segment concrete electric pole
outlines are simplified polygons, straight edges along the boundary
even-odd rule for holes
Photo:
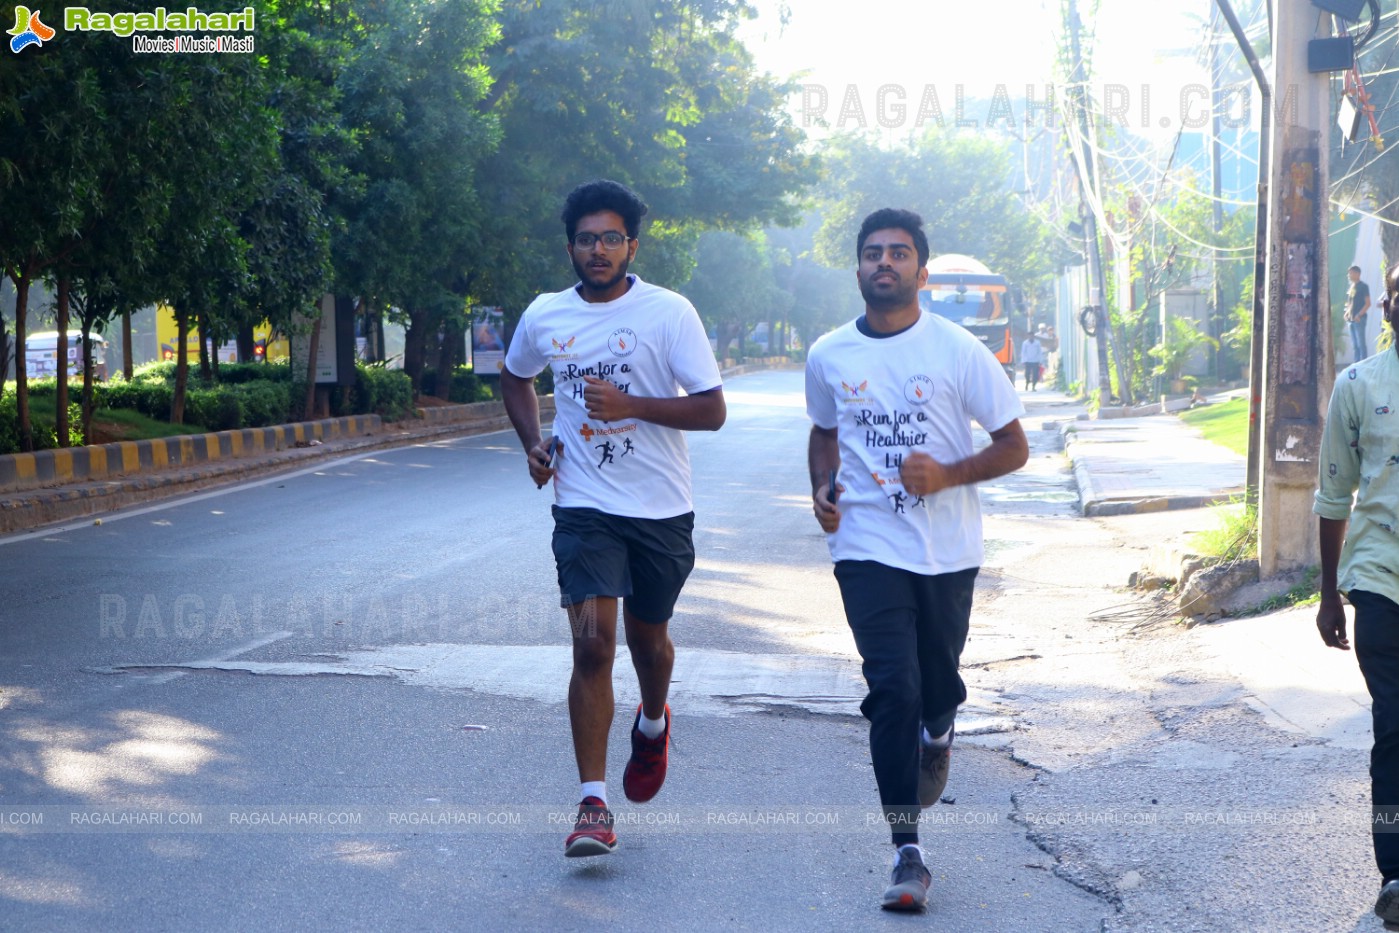
[[[1328,286],[1328,153],[1331,100],[1329,72],[1308,72],[1308,42],[1331,36],[1331,18],[1309,0],[1270,0],[1273,4],[1273,101],[1270,164],[1259,168],[1268,173],[1269,192],[1264,370],[1262,381],[1260,440],[1258,446],[1260,571],[1265,576],[1316,564],[1319,559],[1312,506],[1323,421],[1334,376]]]

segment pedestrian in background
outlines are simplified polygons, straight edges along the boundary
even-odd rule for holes
[[[1031,332],[1027,335],[1020,348],[1020,356],[1024,369],[1024,387],[1028,392],[1037,389],[1044,360],[1044,352],[1036,333]]]
[[[571,289],[539,296],[523,314],[507,353],[500,384],[507,411],[525,451],[530,478],[541,487],[552,479],[555,491],[553,544],[561,596],[572,631],[573,665],[567,701],[582,795],[573,831],[564,842],[566,857],[608,854],[617,844],[605,785],[608,736],[614,713],[612,671],[616,648],[617,610],[620,599],[626,639],[642,697],[631,732],[632,753],[622,777],[626,798],[639,803],[655,797],[666,777],[671,716],[667,702],[674,657],[667,622],[695,560],[690,473],[684,430],[718,430],[727,418],[719,370],[697,312],[682,295],[646,283],[627,270],[637,251],[640,222],[648,208],[635,193],[619,183],[603,180],[581,185],[568,196],[563,212],[567,251],[579,280]],[[552,439],[543,442],[533,380],[547,365],[553,369],[556,409]]]
[[[1399,346],[1392,352],[1385,352],[1349,367],[1334,384],[1323,434],[1314,512],[1319,515],[1320,595],[1317,625],[1325,645],[1349,651],[1342,592],[1353,607],[1356,658],[1372,699],[1373,743],[1370,762],[1373,848],[1382,886],[1373,911],[1387,924],[1399,924],[1399,575],[1399,540],[1396,536],[1396,517],[1399,507]],[[1393,328],[1399,314],[1399,269],[1397,265],[1387,276],[1381,312]],[[1351,267],[1352,283],[1358,283],[1358,268]]]
[[[1368,311],[1371,305],[1369,285],[1360,279],[1361,269],[1357,264],[1349,268],[1347,273],[1350,284],[1347,294],[1344,319],[1348,323],[1353,352],[1353,360],[1357,363],[1368,357],[1368,352],[1366,335],[1368,320]]]
[[[977,483],[1017,470],[1028,459],[1028,445],[1019,421],[1025,409],[994,355],[965,329],[919,308],[918,291],[927,278],[928,242],[917,213],[887,208],[866,216],[857,238],[857,282],[866,304],[865,315],[818,340],[810,350],[806,371],[806,407],[813,424],[808,447],[814,514],[828,538],[838,583],[869,691],[860,708],[870,723],[871,756],[883,812],[896,851],[891,881],[881,899],[886,910],[921,910],[926,906],[930,875],[918,844],[920,810],[937,803],[947,782],[956,711],[967,695],[958,668],[969,627],[975,577],[984,557]],[[991,444],[976,452],[969,422],[974,419],[991,434]]]

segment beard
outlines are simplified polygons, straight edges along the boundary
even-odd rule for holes
[[[590,254],[585,261],[580,262],[576,254],[572,258],[572,263],[579,280],[590,290],[605,292],[620,283],[626,276],[630,261],[623,250],[618,250],[622,258],[607,270],[594,270],[587,267],[593,258]]]
[[[900,277],[891,282],[887,281],[875,282],[861,277],[858,282],[860,292],[869,308],[878,311],[887,311],[905,306],[917,299],[918,285],[916,281],[904,282]]]

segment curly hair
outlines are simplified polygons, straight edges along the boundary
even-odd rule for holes
[[[572,241],[579,220],[588,215],[602,211],[613,211],[623,218],[628,236],[635,238],[638,234],[641,220],[648,211],[648,207],[635,192],[618,182],[602,179],[579,185],[567,196],[561,218],[565,225],[567,238]]]

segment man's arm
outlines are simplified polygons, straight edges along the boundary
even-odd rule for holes
[[[584,398],[589,416],[607,422],[630,420],[640,420],[679,430],[719,430],[726,421],[726,406],[721,386],[691,395],[669,398],[634,396],[623,392],[609,381],[586,375]]]
[[[508,416],[527,455],[528,468],[532,479],[541,487],[553,477],[555,469],[549,466],[549,456],[542,443],[538,399],[534,390],[534,379],[517,376],[507,368],[502,370],[500,377],[502,397]]]
[[[840,462],[837,428],[825,429],[813,425],[809,440],[808,459],[812,490],[814,513],[824,532],[833,533],[839,526],[841,514],[835,504],[827,500],[828,487],[832,471],[838,471]],[[837,494],[844,491],[844,487],[837,483]]]
[[[949,464],[941,464],[924,452],[914,452],[905,457],[900,468],[900,476],[905,489],[913,495],[929,495],[950,487],[973,484],[1002,476],[1015,471],[1027,462],[1029,454],[1028,443],[1019,420],[1015,419],[996,431],[990,432],[991,444],[969,457]]]
[[[1343,650],[1349,650],[1349,643],[1346,637],[1346,618],[1337,585],[1338,565],[1348,521],[1319,517],[1320,582],[1320,600],[1316,622],[1325,645]]]

